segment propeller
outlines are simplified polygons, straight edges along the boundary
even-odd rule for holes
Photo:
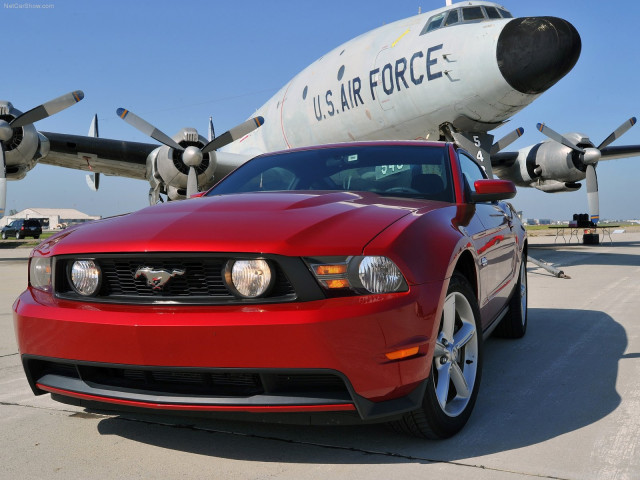
[[[189,171],[187,181],[187,199],[198,192],[198,181],[196,168],[201,164],[204,155],[223,147],[228,144],[246,135],[262,125],[264,121],[263,117],[254,117],[211,140],[201,149],[195,146],[191,146],[184,148],[170,137],[130,111],[120,107],[117,111],[117,115],[138,130],[165,145],[181,152],[182,161],[189,167]]]
[[[490,155],[494,155],[496,154],[508,146],[522,136],[524,132],[524,128],[518,128],[503,137],[492,145],[490,152]]]
[[[0,119],[0,217],[3,217],[6,206],[6,153],[5,142],[8,142],[13,136],[13,130],[31,124],[55,114],[71,106],[80,101],[84,98],[84,92],[77,90],[61,96],[40,105],[26,112],[21,114],[9,122]]]
[[[585,168],[588,204],[591,222],[598,223],[599,219],[599,201],[598,184],[596,170],[596,166],[602,155],[601,149],[603,149],[626,133],[636,122],[636,118],[633,117],[627,120],[614,131],[596,148],[591,147],[583,148],[576,145],[568,139],[544,124],[538,122],[537,126],[538,130],[549,138],[571,149],[579,154],[579,160]]]

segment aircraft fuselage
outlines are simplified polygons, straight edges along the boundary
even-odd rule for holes
[[[258,153],[316,144],[358,140],[405,139],[437,139],[441,137],[441,126],[448,123],[461,132],[486,132],[499,126],[538,97],[545,89],[536,85],[523,87],[514,76],[519,67],[534,64],[530,76],[539,77],[536,64],[528,57],[531,41],[523,42],[523,52],[518,52],[512,45],[519,35],[528,35],[522,20],[535,22],[538,18],[524,19],[501,18],[457,24],[422,33],[431,18],[452,8],[471,5],[497,6],[488,2],[466,2],[391,23],[366,33],[336,48],[313,63],[294,78],[255,113],[265,118],[265,125],[244,139],[229,146],[226,151],[238,153]],[[551,21],[554,28],[562,20],[549,17],[540,17]],[[549,53],[542,48],[538,55]],[[511,24],[509,31],[505,33],[505,27]],[[519,22],[515,28],[512,22]]]

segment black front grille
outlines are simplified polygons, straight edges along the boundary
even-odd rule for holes
[[[248,371],[236,369],[202,369],[122,366],[103,366],[99,364],[70,363],[36,359],[29,359],[25,365],[29,375],[36,383],[42,378],[48,375],[81,380],[92,388],[116,391],[134,391],[163,396],[248,397],[258,395],[273,395],[290,396],[316,394],[333,395],[337,397],[349,398],[348,390],[343,379],[338,374],[321,372],[305,373],[286,373],[267,371]]]
[[[57,296],[77,300],[134,303],[152,303],[165,301],[181,303],[200,303],[205,304],[230,303],[281,302],[296,300],[296,292],[284,271],[277,261],[269,260],[275,275],[274,285],[266,297],[255,300],[240,299],[229,290],[223,280],[223,271],[229,256],[184,254],[176,255],[159,255],[155,254],[125,255],[112,254],[81,257],[61,257],[55,262],[56,277],[55,288]],[[73,262],[79,258],[90,258],[98,264],[102,272],[102,281],[99,292],[95,297],[83,297],[77,294],[72,287],[69,278],[69,270]],[[154,288],[144,275],[137,275],[138,270],[144,267],[175,274],[160,288]]]
[[[232,373],[201,372],[182,370],[164,370],[148,369],[142,370],[125,368],[79,367],[80,378],[87,383],[111,388],[128,389],[172,395],[242,396],[250,396],[264,393],[258,374]]]

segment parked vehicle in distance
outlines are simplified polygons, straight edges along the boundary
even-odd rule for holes
[[[40,222],[35,219],[17,219],[2,228],[1,233],[2,239],[7,239],[13,237],[17,239],[22,239],[27,237],[31,237],[38,239],[42,232],[42,228]]]
[[[493,331],[512,339],[525,335],[527,324],[526,232],[512,207],[504,201],[517,193],[512,182],[490,179],[468,153],[444,142],[369,142],[313,147],[263,155],[248,161],[199,198],[151,207],[131,214],[66,229],[37,246],[30,259],[28,288],[14,305],[15,330],[25,372],[34,394],[50,393],[55,400],[92,407],[242,414],[286,415],[297,423],[301,416],[331,417],[330,423],[385,421],[406,432],[435,439],[452,436],[466,424],[476,401],[483,363],[483,339]]]

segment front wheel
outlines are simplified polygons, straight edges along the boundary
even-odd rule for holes
[[[450,281],[445,301],[431,366],[431,372],[421,407],[404,415],[401,419],[391,423],[395,429],[418,436],[435,439],[448,438],[460,431],[469,419],[477,398],[481,375],[482,359],[482,339],[480,333],[480,315],[476,298],[467,279],[455,272]]]
[[[2,232],[2,239],[5,240],[8,238],[7,234],[5,233],[7,232]]]

